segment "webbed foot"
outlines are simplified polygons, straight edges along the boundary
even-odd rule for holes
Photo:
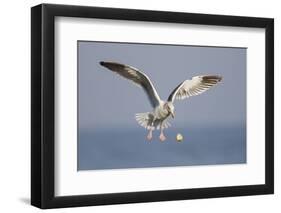
[[[162,132],[159,137],[160,141],[163,142],[167,139],[166,138],[164,134]]]
[[[147,140],[150,141],[151,141],[153,136],[152,135],[152,130],[150,130],[147,136]]]

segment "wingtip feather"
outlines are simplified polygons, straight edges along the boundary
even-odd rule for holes
[[[220,82],[222,80],[222,76],[216,75],[206,75],[208,76],[204,76],[202,77],[204,81],[216,81]]]

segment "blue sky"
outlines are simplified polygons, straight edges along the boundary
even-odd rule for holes
[[[208,47],[161,45],[93,42],[78,42],[79,64],[78,68],[79,78],[79,128],[83,129],[102,128],[128,128],[136,125],[134,117],[135,113],[151,111],[151,107],[143,90],[126,80],[116,75],[110,71],[99,65],[99,61],[114,61],[127,64],[137,68],[146,73],[150,78],[157,90],[161,98],[166,100],[171,91],[181,82],[194,76],[204,74],[217,74],[222,76],[223,80],[219,85],[200,95],[181,101],[176,101],[175,105],[176,109],[176,119],[172,121],[173,125],[183,126],[187,124],[194,125],[234,125],[245,124],[246,120],[246,48],[228,48]]]
[[[139,168],[177,166],[185,166],[246,163],[246,48],[229,48],[207,47],[160,45],[89,42],[78,42],[79,62],[78,66],[79,84],[79,107],[78,170]],[[180,101],[175,102],[176,117],[171,121],[172,127],[164,131],[167,139],[164,143],[158,142],[159,131],[155,132],[151,142],[146,141],[147,131],[134,120],[135,113],[152,111],[152,109],[143,90],[128,81],[99,65],[99,61],[113,61],[130,65],[139,69],[148,75],[156,88],[161,98],[166,100],[172,90],[181,82],[194,76],[205,74],[214,74],[224,77],[221,83],[203,94]],[[177,144],[175,137],[178,132],[184,136],[183,142]]]

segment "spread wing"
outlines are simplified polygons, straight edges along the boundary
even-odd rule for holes
[[[103,61],[99,63],[101,65],[116,73],[125,78],[131,81],[144,89],[152,106],[153,107],[154,107],[158,106],[160,102],[160,98],[157,92],[152,83],[148,77],[148,76],[143,73],[135,68],[130,66],[114,62],[105,62]]]
[[[206,91],[216,84],[222,80],[222,76],[212,75],[204,75],[200,76],[196,76],[194,77],[190,80],[186,80],[177,86],[168,97],[168,101],[172,102],[176,99],[178,99],[182,100],[189,97],[193,96],[198,95]]]

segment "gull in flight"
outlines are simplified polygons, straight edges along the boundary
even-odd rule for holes
[[[137,113],[136,115],[136,119],[138,123],[149,131],[147,136],[147,140],[152,140],[152,132],[156,129],[160,129],[160,133],[159,137],[160,141],[165,141],[166,138],[163,132],[165,128],[169,128],[170,124],[167,119],[171,116],[173,119],[175,116],[175,109],[173,104],[176,99],[182,100],[188,98],[192,96],[198,95],[206,91],[210,88],[215,85],[222,80],[222,77],[217,75],[204,75],[196,76],[189,80],[186,80],[179,84],[171,93],[166,101],[162,100],[159,96],[156,90],[148,76],[144,73],[137,69],[131,66],[118,63],[114,62],[107,62],[101,61],[100,64],[105,67],[119,75],[131,81],[143,89],[147,95],[150,103],[153,108],[153,112]]]

